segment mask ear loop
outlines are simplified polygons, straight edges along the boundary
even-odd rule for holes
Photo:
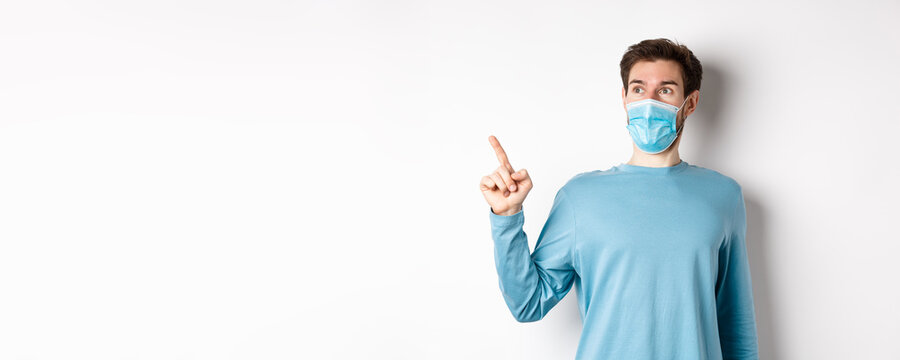
[[[685,120],[686,122],[686,116],[682,121],[682,122],[681,126],[676,128],[676,137],[680,135],[680,133],[684,126]],[[689,97],[686,97],[681,105],[676,112],[676,118],[675,120],[677,124],[677,112],[682,110],[684,107],[684,105]]]

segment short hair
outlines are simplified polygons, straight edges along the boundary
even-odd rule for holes
[[[694,91],[700,89],[702,77],[702,67],[700,61],[689,48],[682,44],[675,43],[668,39],[662,38],[656,39],[648,39],[632,45],[628,47],[620,62],[620,69],[623,85],[627,92],[628,87],[627,83],[632,66],[639,61],[671,60],[677,63],[681,66],[685,92],[684,97],[690,94]]]

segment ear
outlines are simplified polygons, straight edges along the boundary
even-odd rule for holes
[[[684,116],[686,117],[691,114],[695,111],[699,100],[699,90],[694,90],[691,94],[687,95],[690,97],[687,101],[685,105],[685,112]]]

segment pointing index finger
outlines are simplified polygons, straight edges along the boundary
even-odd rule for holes
[[[508,158],[505,152],[499,142],[494,135],[489,136],[489,141],[494,149],[498,159],[501,165],[505,167],[510,171],[513,171],[513,168],[509,162]]]

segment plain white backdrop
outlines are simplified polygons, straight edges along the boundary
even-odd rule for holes
[[[688,45],[702,61],[704,73],[698,110],[687,121],[680,149],[683,160],[730,175],[743,185],[748,209],[748,239],[763,359],[900,359],[900,237],[898,233],[900,100],[900,4],[896,1],[767,1],[737,4],[709,1],[548,2],[526,1],[3,1],[0,5],[0,359],[572,359],[581,327],[574,291],[538,323],[517,324],[503,302],[494,267],[487,206],[477,183],[498,165],[487,138],[497,135],[515,168],[528,168],[536,185],[526,201],[526,232],[532,247],[557,189],[574,174],[627,162],[632,150],[622,106],[618,63],[627,46],[647,38],[666,37]]]

